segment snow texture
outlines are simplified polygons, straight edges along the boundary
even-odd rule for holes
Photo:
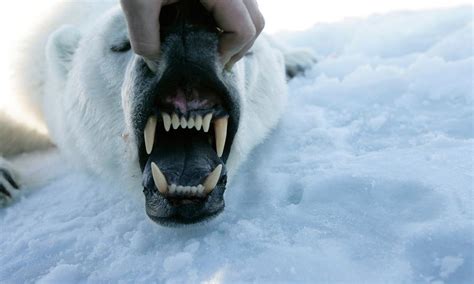
[[[0,283],[73,283],[77,282],[174,283],[290,282],[379,283],[474,283],[474,256],[473,195],[474,170],[473,15],[471,6],[443,10],[395,13],[331,24],[320,24],[308,31],[278,36],[294,46],[309,47],[320,61],[312,70],[290,82],[290,101],[283,120],[268,140],[256,149],[226,193],[227,208],[222,215],[208,223],[175,228],[160,227],[145,216],[141,194],[110,187],[86,173],[69,170],[57,153],[23,156],[14,163],[29,171],[31,177],[43,181],[44,186],[24,189],[20,201],[0,212]]]

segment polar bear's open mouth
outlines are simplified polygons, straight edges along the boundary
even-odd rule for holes
[[[155,221],[161,224],[192,223],[215,216],[223,210],[224,206],[223,194],[226,188],[227,176],[226,163],[237,128],[238,121],[237,108],[226,87],[213,71],[205,72],[188,66],[181,68],[174,65],[169,72],[164,73],[149,100],[149,108],[145,113],[151,114],[143,118],[140,135],[143,139],[139,145],[140,163],[143,173],[144,192],[147,199],[147,214]]]
[[[178,88],[174,94],[159,97],[154,114],[149,117],[143,132],[145,150],[148,156],[145,169],[151,168],[152,178],[156,190],[174,205],[179,206],[185,204],[199,203],[206,199],[220,181],[225,184],[225,165],[222,159],[226,143],[229,115],[222,106],[220,98],[211,91],[202,89],[186,91]]]

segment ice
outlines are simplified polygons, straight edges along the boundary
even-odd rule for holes
[[[227,209],[221,216],[207,223],[177,228],[160,227],[146,218],[141,195],[107,185],[85,173],[69,170],[56,152],[22,157],[14,164],[28,170],[32,178],[48,180],[41,188],[25,188],[21,200],[0,212],[0,283],[72,283],[76,282],[185,283],[281,282],[396,283],[474,283],[474,217],[473,213],[474,165],[473,21],[471,6],[441,10],[393,13],[331,24],[320,24],[308,31],[277,36],[296,47],[308,47],[317,55],[319,62],[311,71],[289,82],[290,98],[284,119],[264,144],[255,150],[226,194]]]

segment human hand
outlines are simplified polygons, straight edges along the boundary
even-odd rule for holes
[[[263,16],[258,7],[256,0],[199,0],[202,4],[213,16],[219,28],[223,30],[219,42],[219,52],[221,56],[221,61],[227,69],[231,69],[234,64],[243,57],[253,44],[263,29],[265,24]],[[180,0],[121,0],[121,4],[125,13],[128,24],[131,45],[135,53],[151,60],[158,59],[160,50],[159,16],[162,6],[177,2]]]

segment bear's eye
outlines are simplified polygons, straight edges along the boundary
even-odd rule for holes
[[[111,47],[111,51],[114,52],[120,52],[120,53],[129,51],[131,48],[131,46],[130,41],[126,40],[128,41],[124,41],[118,44],[116,44]]]

